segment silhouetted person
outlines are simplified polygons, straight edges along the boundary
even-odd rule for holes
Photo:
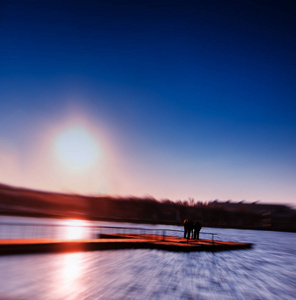
[[[187,238],[187,242],[190,238],[190,234],[192,237],[193,227],[193,221],[191,220],[186,220],[188,219],[184,220],[184,238]]]
[[[188,237],[187,236],[187,225],[188,221],[186,218],[183,223],[184,227],[184,238]]]
[[[200,222],[196,221],[194,224],[193,229],[194,227],[194,239],[200,240],[199,239],[199,234],[201,227],[201,226]]]

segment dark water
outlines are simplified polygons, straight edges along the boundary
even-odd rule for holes
[[[10,256],[0,256],[0,299],[133,299],[281,299],[295,299],[296,291],[296,234],[277,232],[206,228],[202,231],[217,233],[220,240],[250,242],[255,244],[254,249],[214,253],[206,252],[184,253],[177,253],[154,250],[119,250],[63,254],[49,254]],[[145,227],[155,228],[152,224]],[[118,226],[118,224],[103,224]],[[178,227],[166,227],[178,229]],[[156,226],[160,228],[165,226]]]

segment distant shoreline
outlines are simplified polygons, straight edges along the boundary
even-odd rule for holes
[[[108,218],[83,218],[79,216],[72,216],[52,215],[41,213],[29,213],[25,214],[21,212],[16,212],[12,213],[8,212],[0,212],[0,216],[23,217],[32,218],[55,219],[73,219],[89,221],[115,222],[120,223],[146,224],[157,225],[166,225],[179,226],[183,228],[182,222],[166,221],[161,222],[152,220],[135,219],[113,218],[112,217]],[[244,230],[249,230],[268,231],[283,232],[287,232],[296,233],[296,231],[290,230],[281,230],[275,229],[271,227],[264,228],[260,227],[260,228],[253,227],[253,228],[241,226],[241,227],[235,226],[237,227],[225,226],[206,226],[204,227],[211,228],[233,229]]]
[[[216,200],[209,203],[181,201],[174,202],[168,199],[159,201],[150,197],[139,198],[131,196],[127,198],[107,196],[87,196],[46,192],[20,188],[4,185],[0,183],[0,214],[13,216],[28,217],[65,219],[78,219],[94,221],[125,222],[139,224],[152,224],[180,226],[182,228],[184,219],[199,220],[204,227],[215,228],[226,228],[250,230],[276,231],[287,232],[296,232],[296,211],[287,206],[280,204],[237,203],[233,203],[229,201],[223,202]]]

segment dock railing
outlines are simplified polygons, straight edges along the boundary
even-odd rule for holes
[[[79,225],[57,224],[20,223],[4,223],[0,222],[0,239],[60,239],[67,240],[90,239],[106,238],[109,235],[131,235],[135,234],[144,236],[147,238],[158,238],[165,241],[166,237],[171,236],[184,237],[184,230],[179,230],[163,228],[126,227],[122,227],[90,225]],[[206,232],[201,231],[199,235],[207,235],[211,236],[212,242],[214,245],[216,233]],[[190,242],[193,239],[189,239]]]

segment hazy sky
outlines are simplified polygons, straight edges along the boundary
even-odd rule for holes
[[[292,1],[185,1],[144,1],[12,1],[0,1],[0,182],[14,185],[47,190],[93,194],[132,195],[138,196],[151,195],[158,199],[167,198],[172,200],[192,198],[203,201],[218,199],[222,200],[274,202],[296,204],[296,101],[295,86],[296,70],[295,7]]]

